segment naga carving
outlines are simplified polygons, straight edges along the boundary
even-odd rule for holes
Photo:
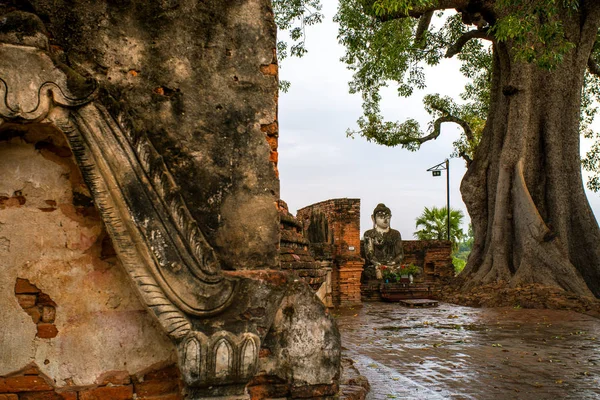
[[[186,398],[194,399],[222,395],[238,394],[251,387],[271,382],[288,382],[280,397],[285,397],[296,387],[315,387],[315,393],[335,394],[339,372],[340,343],[338,330],[311,289],[279,270],[222,271],[217,254],[207,241],[184,201],[177,184],[159,153],[144,134],[127,129],[126,124],[103,107],[98,83],[54,59],[42,23],[35,15],[23,12],[13,12],[3,16],[4,27],[24,25],[38,28],[31,32],[14,32],[0,27],[0,131],[20,126],[37,124],[54,126],[65,135],[108,231],[119,258],[139,296],[177,348],[179,367],[186,386]],[[259,370],[263,378],[252,381]]]
[[[128,132],[95,100],[97,89],[93,80],[86,79],[69,68],[54,61],[48,51],[47,38],[38,34],[35,41],[16,41],[0,43],[0,129],[14,124],[51,123],[65,134],[123,265],[141,297],[165,331],[178,345],[182,374],[187,385],[196,386],[246,381],[255,373],[260,343],[259,336],[251,332],[216,331],[209,336],[194,329],[194,319],[211,317],[227,308],[236,294],[236,280],[222,274],[218,259],[191,215],[180,194],[179,189],[160,156],[146,137]],[[14,13],[23,19],[25,13]]]

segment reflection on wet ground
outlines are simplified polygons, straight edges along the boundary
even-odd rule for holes
[[[364,303],[362,308],[340,310],[336,316],[341,332],[345,355],[354,360],[356,366],[371,382],[371,390],[368,399],[578,399],[600,399],[600,320],[578,313],[557,310],[495,309],[479,309],[440,303],[439,307],[426,309],[406,308],[397,303]]]

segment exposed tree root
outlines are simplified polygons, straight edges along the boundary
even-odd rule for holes
[[[574,311],[600,318],[600,299],[588,296],[581,296],[563,290],[555,286],[547,286],[540,284],[532,284],[515,287],[511,287],[507,282],[502,281],[492,284],[480,285],[465,291],[463,278],[457,277],[442,289],[440,300],[456,304],[473,307],[511,307],[537,309],[558,309]]]
[[[510,280],[510,286],[515,287],[526,284],[536,283],[547,286],[557,286],[581,296],[593,296],[580,274],[570,261],[564,246],[548,227],[540,215],[526,186],[523,171],[523,159],[516,164],[512,189],[515,244],[514,252],[516,257],[520,256],[520,260],[517,260],[515,274]]]

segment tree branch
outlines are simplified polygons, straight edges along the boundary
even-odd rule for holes
[[[425,32],[427,32],[433,16],[434,11],[428,11],[421,16],[419,22],[415,35],[415,42],[419,48],[423,48],[425,44],[424,39]]]
[[[473,131],[466,121],[454,116],[449,115],[445,115],[435,120],[434,124],[434,128],[432,133],[426,136],[415,138],[413,137],[399,140],[397,144],[404,144],[402,145],[412,144],[416,143],[420,145],[428,141],[437,139],[441,132],[441,124],[447,122],[452,122],[460,125],[463,129],[468,140],[468,141],[472,142],[474,139]]]
[[[472,130],[468,123],[460,118],[449,115],[445,115],[435,120],[433,132],[429,135],[417,139],[416,141],[420,144],[430,140],[437,139],[441,132],[441,124],[447,122],[452,122],[457,124],[462,127],[469,142],[473,142],[474,138],[474,135]],[[466,162],[468,167],[473,160],[464,152],[460,150],[459,154]]]
[[[446,115],[437,119],[434,123],[434,132],[431,134],[435,134],[437,130],[436,138],[440,133],[441,124],[445,122],[452,122],[457,124],[462,127],[469,142],[473,142],[474,138],[474,135],[472,130],[468,123],[462,119],[451,115]]]
[[[587,66],[590,73],[599,77],[600,77],[600,65],[594,60],[592,56],[590,56],[588,60]]]
[[[446,58],[450,58],[461,52],[463,48],[469,40],[477,38],[482,39],[491,40],[491,38],[488,34],[488,28],[478,29],[469,31],[465,33],[452,45],[448,49],[445,55]]]
[[[470,158],[468,154],[461,150],[460,152],[459,150],[459,156],[464,159],[466,163],[466,167],[469,168],[473,160]]]
[[[410,17],[419,18],[429,12],[433,12],[438,10],[453,9],[465,9],[470,1],[468,0],[439,0],[432,5],[428,6],[411,8],[407,13],[401,12],[388,14],[379,16],[375,16],[372,10],[373,5],[376,0],[364,0],[363,4],[367,13],[376,17],[379,21],[383,22]]]

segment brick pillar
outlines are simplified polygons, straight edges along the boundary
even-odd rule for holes
[[[338,303],[343,306],[348,305],[352,305],[361,303],[360,280],[364,262],[359,257],[359,259],[344,261],[339,267],[338,277],[339,295]]]
[[[364,262],[360,255],[360,199],[343,198],[323,201],[298,210],[297,218],[303,225],[305,237],[309,237],[309,230],[311,222],[317,220],[311,216],[315,213],[323,214],[327,221],[327,233],[320,236],[327,242],[321,243],[310,243],[310,247],[316,260],[321,256],[326,256],[333,260],[332,281],[332,287],[333,301],[335,305],[353,305],[361,303],[360,288],[360,278]],[[323,249],[331,250],[329,255],[324,253]]]

